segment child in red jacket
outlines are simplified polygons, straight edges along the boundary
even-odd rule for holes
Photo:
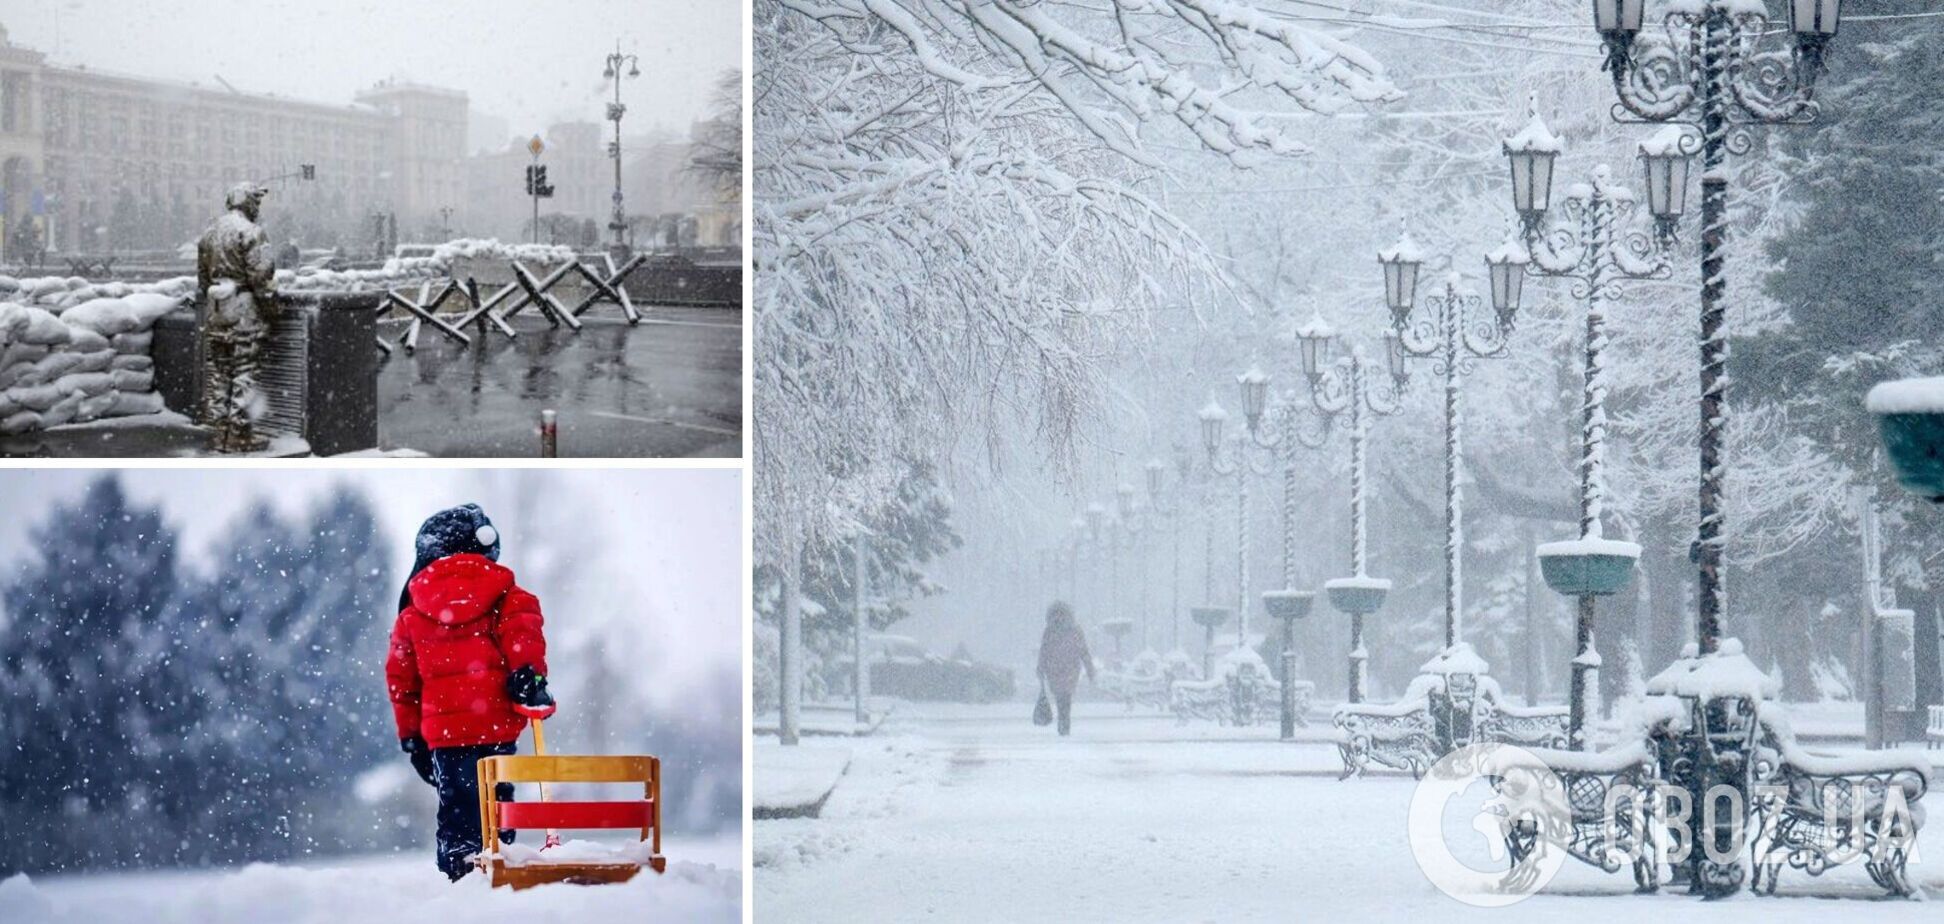
[[[484,756],[512,754],[529,718],[545,718],[555,705],[547,690],[543,621],[537,598],[515,585],[512,570],[498,564],[499,534],[478,505],[469,504],[441,511],[425,521],[417,536],[415,565],[401,595],[385,671],[401,744],[420,776],[439,790],[436,857],[439,868],[455,882],[473,869],[467,858],[481,850],[477,762]],[[500,784],[498,798],[511,800],[512,784]]]

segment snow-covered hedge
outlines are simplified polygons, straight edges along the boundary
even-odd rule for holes
[[[15,434],[67,423],[162,412],[165,408],[153,385],[152,328],[157,320],[186,302],[195,284],[186,277],[148,284],[114,283],[93,284],[84,279],[53,277],[21,279],[0,276],[0,433]]]

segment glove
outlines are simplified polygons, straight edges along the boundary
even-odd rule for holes
[[[401,740],[401,749],[408,754],[413,767],[423,781],[430,785],[434,785],[432,756],[426,742],[422,736],[415,735]]]
[[[514,671],[507,678],[506,687],[509,698],[513,701],[516,711],[529,718],[544,719],[552,715],[556,707],[555,701],[548,691],[546,678],[536,672],[529,664]]]

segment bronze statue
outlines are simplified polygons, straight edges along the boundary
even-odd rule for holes
[[[266,188],[252,182],[233,186],[226,196],[226,212],[215,220],[198,242],[198,290],[206,307],[202,332],[206,366],[200,421],[215,430],[211,448],[220,453],[253,452],[265,448],[268,442],[254,433],[254,423],[264,415],[265,401],[255,382],[263,345],[270,323],[280,312],[274,281],[275,268],[263,229],[256,223]]]

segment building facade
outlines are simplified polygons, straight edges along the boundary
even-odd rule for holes
[[[88,254],[175,249],[194,237],[221,208],[224,191],[238,181],[267,181],[273,190],[266,207],[266,223],[286,237],[315,242],[354,236],[377,214],[392,213],[400,225],[414,227],[438,220],[440,208],[460,205],[468,110],[464,92],[385,82],[359,94],[354,104],[335,105],[179,83],[48,64],[40,52],[12,45],[0,27],[0,261],[17,262],[34,249]],[[315,165],[315,180],[299,177],[302,164]]]

